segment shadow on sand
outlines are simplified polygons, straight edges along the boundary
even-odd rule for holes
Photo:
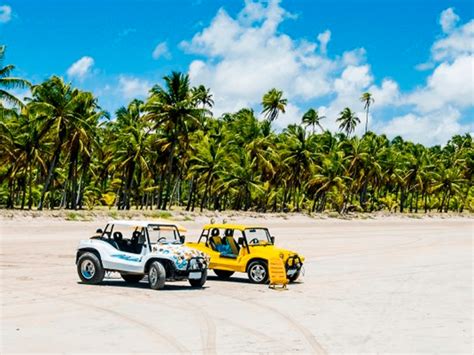
[[[100,282],[102,283],[94,285],[89,284],[79,281],[78,284],[90,286],[101,287],[116,287],[120,288],[141,289],[150,289],[149,282],[145,279],[138,283],[128,283],[122,280],[118,279],[111,279]],[[163,289],[159,290],[160,292],[165,291],[197,291],[204,290],[209,287],[205,285],[201,288],[195,288],[190,286],[186,280],[186,283],[178,284],[174,282],[167,282]]]

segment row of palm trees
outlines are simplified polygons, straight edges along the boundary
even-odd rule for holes
[[[387,210],[394,211],[460,211],[474,209],[473,175],[474,159],[474,146],[470,135],[455,136],[444,146],[427,147],[405,141],[400,136],[392,140],[368,131],[368,117],[373,98],[369,92],[360,97],[366,111],[365,134],[361,137],[353,135],[359,119],[351,109],[345,107],[337,119],[341,132],[333,133],[323,128],[323,117],[312,107],[303,115],[301,124],[288,125],[281,133],[272,130],[272,124],[286,108],[287,101],[281,91],[272,89],[262,97],[262,120],[249,107],[216,118],[212,116],[213,96],[205,86],[191,87],[187,74],[175,73],[165,77],[163,86],[157,85],[152,88],[146,101],[135,100],[117,110],[113,118],[101,109],[93,95],[73,87],[56,76],[31,87],[31,98],[24,103],[15,98],[9,89],[29,86],[28,82],[10,76],[13,66],[0,68],[0,99],[11,106],[0,106],[0,205],[7,208],[63,208],[72,209],[91,208],[101,205],[123,209],[167,209],[177,206],[187,210],[197,209],[319,212],[333,210],[338,212]]]

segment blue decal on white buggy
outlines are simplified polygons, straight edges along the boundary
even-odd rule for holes
[[[141,256],[140,258],[127,255],[121,254],[114,254],[116,255],[111,255],[111,257],[115,257],[124,260],[134,262],[140,262],[141,260]]]

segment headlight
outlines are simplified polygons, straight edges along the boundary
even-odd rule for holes
[[[199,269],[199,267],[198,263],[196,259],[191,259],[189,262],[189,269],[194,270]]]

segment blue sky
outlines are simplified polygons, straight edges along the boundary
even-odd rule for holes
[[[473,131],[473,1],[387,0],[305,1],[301,0],[260,2],[195,0],[191,1],[47,1],[22,1],[0,2],[0,41],[7,45],[7,63],[16,64],[16,75],[25,77],[36,83],[56,74],[99,96],[100,105],[112,112],[135,96],[143,98],[150,86],[161,82],[161,78],[173,70],[190,73],[193,84],[203,83],[212,89],[216,102],[216,114],[246,106],[260,110],[258,104],[264,92],[274,86],[283,89],[290,102],[287,113],[277,124],[281,127],[298,120],[308,107],[315,107],[327,116],[326,127],[336,130],[335,117],[347,105],[364,117],[358,98],[366,89],[374,93],[376,102],[370,118],[372,130],[390,135],[402,134],[410,139],[428,144],[444,143],[451,135]],[[425,135],[428,128],[433,134]]]

